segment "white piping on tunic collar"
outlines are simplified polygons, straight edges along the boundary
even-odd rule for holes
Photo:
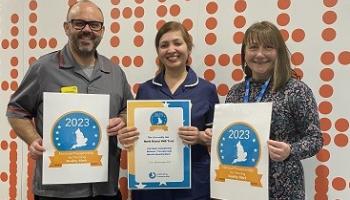
[[[198,85],[199,81],[199,79],[197,75],[196,77],[196,81],[194,83],[186,85],[183,86],[186,87],[193,87],[197,85]],[[156,83],[155,78],[152,79],[152,84],[162,87],[163,86],[162,83],[157,82]]]
[[[162,86],[162,84],[155,81],[155,77],[153,80],[152,78],[152,82],[154,85],[161,86]]]
[[[196,77],[196,82],[192,84],[186,85],[183,87],[193,87],[197,85],[198,85],[199,81],[199,79],[200,78]]]

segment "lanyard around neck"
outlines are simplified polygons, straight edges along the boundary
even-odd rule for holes
[[[263,85],[262,85],[259,93],[256,97],[256,102],[260,102],[262,99],[267,89],[270,82],[270,77],[269,79],[265,81]],[[246,103],[250,102],[249,101],[250,86],[250,82],[252,79],[251,77],[245,80],[245,90],[243,102]]]

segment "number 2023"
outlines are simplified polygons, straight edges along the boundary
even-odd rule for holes
[[[250,130],[234,130],[230,129],[229,131],[230,135],[229,134],[229,139],[243,139],[248,140],[250,137]]]
[[[89,120],[88,118],[67,118],[65,119],[66,123],[65,126],[68,127],[88,127],[90,125]]]

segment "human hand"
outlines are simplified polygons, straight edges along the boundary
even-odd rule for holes
[[[118,137],[120,144],[122,144],[125,149],[130,150],[134,144],[135,142],[139,137],[139,133],[136,128],[137,127],[124,127],[118,131]]]
[[[268,143],[268,147],[270,158],[274,161],[282,161],[289,157],[291,150],[290,145],[284,142],[277,141],[271,140],[269,140]]]
[[[109,124],[107,128],[107,132],[108,136],[116,136],[118,131],[119,130],[124,127],[125,127],[125,124],[123,120],[121,119],[123,118],[116,117],[114,118],[109,119]]]
[[[42,145],[42,138],[38,138],[36,139],[30,144],[29,149],[29,155],[33,160],[37,160],[39,157],[43,155],[43,152],[45,152],[45,148]]]
[[[199,137],[200,133],[197,127],[190,126],[188,127],[180,127],[178,132],[179,136],[183,141],[186,144],[193,145],[199,143],[200,139]]]
[[[212,130],[211,128],[207,128],[207,129],[204,130],[206,131],[200,131],[199,137],[202,144],[209,146],[211,145],[212,134]]]

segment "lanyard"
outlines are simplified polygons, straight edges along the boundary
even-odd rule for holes
[[[265,82],[261,87],[259,94],[256,97],[256,102],[260,102],[262,99],[267,89],[270,82],[270,77],[269,79],[265,81]],[[247,103],[249,102],[250,85],[250,82],[252,78],[251,77],[245,80],[245,86],[244,101],[242,102]]]

